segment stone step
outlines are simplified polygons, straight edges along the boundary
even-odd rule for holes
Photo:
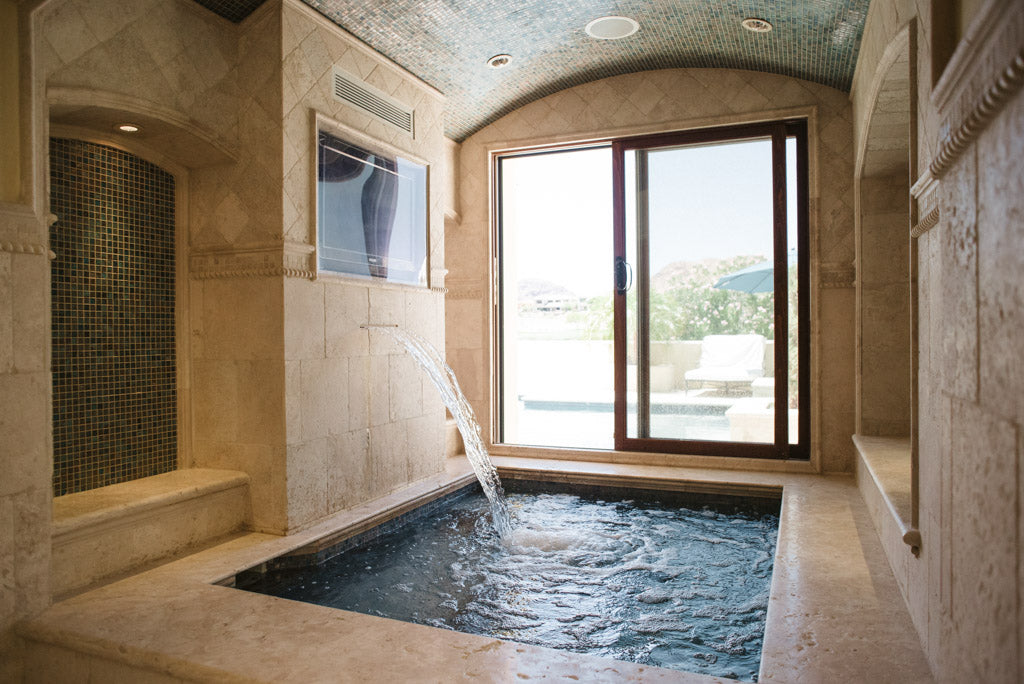
[[[185,469],[54,498],[53,506],[52,551],[52,592],[58,600],[105,581],[125,575],[132,571],[193,550],[216,538],[244,529],[251,519],[248,475],[237,471],[206,469]]]

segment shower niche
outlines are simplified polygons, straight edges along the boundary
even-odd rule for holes
[[[67,138],[50,139],[50,182],[51,212],[58,218],[51,228],[49,245],[56,256],[51,265],[54,494],[60,496],[172,471],[177,467],[178,423],[176,326],[175,176],[133,154],[111,146]]]

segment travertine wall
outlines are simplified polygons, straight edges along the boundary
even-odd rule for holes
[[[443,286],[442,97],[294,0],[269,1],[240,25],[230,24],[192,2],[52,0],[34,9],[34,56],[38,77],[33,100],[39,133],[33,152],[37,166],[46,164],[45,125],[51,110],[62,125],[117,144],[109,119],[112,110],[143,119],[143,134],[123,143],[157,161],[166,160],[180,181],[188,245],[179,289],[189,372],[179,381],[188,412],[180,466],[239,469],[250,474],[255,528],[278,532],[296,529],[338,508],[358,503],[442,469],[444,409],[406,356],[357,327],[364,322],[399,323],[443,345],[443,298],[439,292],[327,278],[315,282],[314,127],[315,112],[431,164],[431,261],[437,286]],[[417,133],[414,141],[332,101],[328,81],[335,63],[417,109]],[[41,413],[33,434],[49,440],[48,338],[30,345],[47,382],[37,394]],[[18,320],[10,329],[48,333],[46,285],[31,285],[19,259],[17,284],[31,289],[41,316],[38,327]],[[45,181],[35,174],[36,221],[46,214]],[[48,441],[39,452],[49,473]],[[44,252],[45,230],[37,240]]]
[[[900,173],[890,176],[861,178],[859,185],[860,197],[858,278],[860,333],[857,434],[906,438],[910,433],[910,404],[911,398],[909,244],[909,188],[906,167]]]
[[[20,91],[26,135],[22,136],[23,189],[19,203],[0,206],[0,407],[0,462],[4,471],[0,491],[0,681],[19,681],[13,622],[43,609],[50,601],[50,553],[52,444],[50,360],[50,320],[48,240],[49,212],[46,183],[47,127],[46,89],[73,89],[77,93],[116,93],[133,102],[151,102],[158,110],[188,110],[197,129],[228,148],[235,122],[234,97],[224,82],[226,64],[234,64],[234,36],[224,36],[222,22],[188,4],[140,0],[134,3],[64,2],[20,3],[19,22],[21,84],[5,82],[3,87]]]
[[[0,407],[0,503],[0,681],[20,681],[18,643],[12,626],[19,620],[39,612],[49,605],[52,445],[49,352],[49,261],[46,255],[47,224],[30,211],[7,205],[0,208]]]
[[[1024,98],[1011,84],[1024,78],[1019,56],[1024,48],[1024,5],[996,2],[979,4],[974,27],[941,75],[932,71],[932,55],[944,37],[935,35],[941,22],[931,14],[934,3],[877,1],[871,5],[852,96],[858,140],[868,135],[872,91],[881,77],[880,58],[897,33],[912,19],[917,29],[917,182],[911,190],[917,206],[919,402],[919,525],[922,541],[920,557],[914,557],[897,536],[883,534],[883,543],[938,681],[1016,682],[1024,678],[1024,615],[1021,611],[1024,562],[1021,459],[1024,454],[1021,426],[1024,416],[1024,358],[1020,348],[1024,319]],[[964,127],[970,117],[983,123]]]
[[[782,76],[736,70],[694,69],[643,72],[600,80],[566,90],[530,104],[506,116],[463,142],[459,163],[461,222],[450,222],[446,232],[450,290],[447,317],[447,350],[449,358],[488,435],[491,390],[490,273],[489,150],[565,141],[776,118],[814,110],[810,138],[810,210],[812,266],[812,352],[813,436],[816,462],[826,471],[846,471],[852,468],[853,398],[853,261],[854,255],[852,110],[845,94],[830,88]]]
[[[15,104],[31,91],[30,73],[20,79],[19,45],[27,51],[24,41],[11,41],[12,34],[21,35],[16,27],[19,13],[16,5],[6,0],[0,7],[4,48],[0,50],[0,72],[5,90],[2,118],[4,125],[0,133],[5,150],[0,155],[0,273],[0,443],[0,597],[0,681],[21,681],[22,646],[14,630],[16,623],[45,609],[50,603],[50,554],[52,447],[49,358],[50,317],[48,303],[50,272],[47,254],[48,224],[41,210],[42,202],[19,171],[30,167],[24,143],[30,137],[16,125],[22,113]],[[9,93],[20,90],[21,98],[8,98]]]
[[[396,324],[444,349],[444,297],[440,292],[323,274],[317,281],[287,277],[284,285],[289,527],[301,526],[331,512],[369,500],[444,469],[444,410],[437,393],[412,358],[383,333],[359,329],[362,324]],[[444,151],[441,121],[443,98],[435,91],[371,51],[295,0],[283,5],[284,151],[283,169],[285,240],[289,245],[316,245],[315,168],[316,161],[315,112],[325,118],[325,126],[343,125],[331,131],[356,143],[377,141],[429,164],[429,260],[434,285],[443,286],[444,245],[442,160]],[[332,99],[332,65],[340,67],[415,110],[415,137]]]
[[[283,285],[279,271],[283,212],[280,168],[283,151],[282,121],[281,17],[272,2],[237,27],[188,2],[83,3],[72,0],[50,2],[42,9],[38,52],[47,90],[68,93],[84,106],[97,102],[126,109],[126,116],[140,112],[185,129],[223,151],[223,162],[211,166],[203,156],[194,164],[144,126],[140,139],[125,144],[153,145],[153,153],[170,157],[187,167],[178,182],[187,186],[187,205],[178,208],[188,220],[188,284],[179,283],[180,313],[187,317],[190,375],[183,380],[191,403],[191,434],[186,433],[179,465],[238,469],[251,474],[255,527],[278,532],[287,529],[286,470],[284,442]]]
[[[231,96],[234,161],[190,170],[189,179],[189,309],[192,370],[192,466],[242,470],[251,476],[254,526],[261,531],[282,532],[288,529],[287,471],[283,406],[285,392],[284,353],[284,294],[281,238],[284,209],[280,170],[284,139],[281,120],[282,70],[280,57],[282,25],[279,9],[269,2],[237,28],[237,50],[217,97]]]

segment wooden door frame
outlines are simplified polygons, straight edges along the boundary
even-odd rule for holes
[[[786,139],[796,138],[798,285],[798,315],[800,322],[798,337],[798,442],[790,445],[788,433],[788,381],[775,383],[775,405],[784,409],[775,411],[775,440],[773,444],[699,440],[682,440],[646,437],[628,437],[627,410],[627,360],[626,293],[616,291],[614,295],[614,321],[615,450],[620,451],[648,452],[777,459],[808,459],[810,454],[810,293],[807,122],[805,118],[771,122],[735,125],[617,139],[612,141],[613,161],[613,257],[624,259],[626,254],[625,151],[760,138],[772,139],[774,274],[777,307],[774,312],[775,338],[775,377],[788,378],[788,286],[786,156]],[[650,384],[641,380],[650,372],[638,358],[638,412],[641,406],[640,396]],[[637,287],[642,289],[637,300],[643,300],[646,280],[639,263],[643,260],[638,253]],[[638,301],[638,317],[645,322],[647,316],[639,316],[644,306]],[[646,326],[641,322],[640,335],[647,336]]]

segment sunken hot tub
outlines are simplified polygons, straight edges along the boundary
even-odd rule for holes
[[[501,639],[709,675],[757,681],[779,519],[779,499],[743,497],[510,480],[507,498],[515,527],[503,540],[491,524],[488,504],[478,485],[470,485],[377,527],[311,553],[284,556],[237,575],[237,588],[289,599]]]

